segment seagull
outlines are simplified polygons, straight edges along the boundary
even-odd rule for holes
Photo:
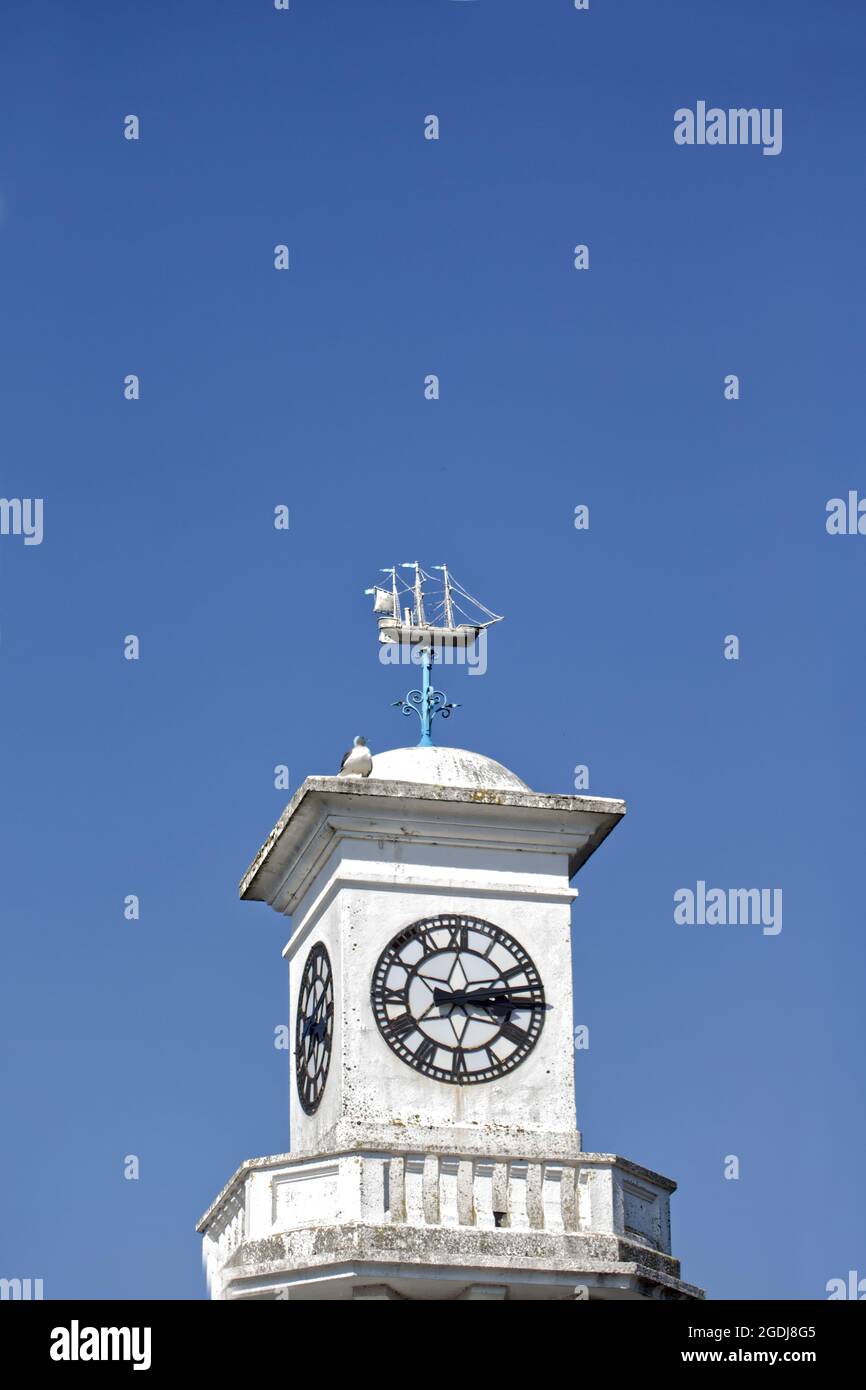
[[[356,736],[353,743],[353,747],[344,754],[338,776],[344,777],[349,776],[369,777],[372,770],[372,757],[364,736]]]

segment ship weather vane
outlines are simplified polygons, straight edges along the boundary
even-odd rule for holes
[[[399,566],[415,572],[411,584],[397,575],[397,565],[381,572],[390,576],[390,586],[377,585],[364,591],[374,598],[374,613],[378,616],[379,642],[396,643],[413,650],[410,659],[422,666],[422,688],[408,691],[402,699],[393,702],[403,715],[415,714],[419,717],[421,734],[418,747],[431,747],[433,720],[438,715],[447,720],[458,706],[433,686],[431,672],[438,651],[470,648],[487,628],[502,619],[465,591],[444,565],[430,567],[443,575],[441,582],[423,570],[417,561]],[[463,605],[470,605],[484,616],[475,618]],[[425,598],[432,616],[425,611]],[[429,588],[441,583],[438,591]]]

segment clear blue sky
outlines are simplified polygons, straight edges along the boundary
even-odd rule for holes
[[[392,561],[446,562],[507,621],[492,634],[488,675],[441,682],[463,706],[442,735],[505,762],[538,790],[570,792],[575,763],[589,764],[591,792],[627,799],[629,815],[577,881],[576,1018],[591,1027],[591,1049],[577,1056],[579,1117],[587,1148],[620,1153],[677,1178],[673,1241],[685,1275],[716,1297],[823,1298],[826,1281],[865,1265],[861,1202],[844,1175],[862,1154],[864,538],[826,535],[826,500],[866,486],[863,439],[864,7],[847,0],[597,0],[582,14],[567,0],[294,0],[287,14],[260,0],[69,6],[6,6],[0,25],[1,495],[45,498],[44,544],[0,536],[3,821],[2,1276],[44,1277],[46,1297],[202,1297],[196,1218],[243,1158],[286,1150],[288,1065],[271,1040],[285,1014],[284,923],[265,907],[237,902],[236,882],[288,799],[273,787],[273,765],[289,763],[293,783],[332,770],[355,732],[379,749],[405,743],[412,727],[390,707],[407,682],[380,666],[364,587]],[[675,146],[672,113],[697,103],[784,108],[784,151]],[[697,883],[783,888],[784,929],[675,927],[673,893]],[[572,269],[574,244],[590,245],[590,272]],[[291,270],[273,270],[273,245],[290,245]],[[141,400],[123,400],[125,374],[141,375]],[[141,661],[123,660],[125,634],[141,637]],[[740,401],[723,400],[725,374],[741,377]],[[271,526],[278,503],[292,508],[288,534]],[[123,920],[128,893],[141,895],[141,921]],[[426,374],[441,376],[441,400],[424,401]],[[741,638],[740,661],[722,659],[727,633]],[[441,118],[439,143],[422,139],[428,113]],[[590,505],[590,531],[573,529],[576,504]],[[740,1157],[740,1181],[723,1180],[726,1154]],[[142,120],[137,144],[121,134],[128,113]],[[140,1181],[121,1175],[128,1153],[140,1156]]]

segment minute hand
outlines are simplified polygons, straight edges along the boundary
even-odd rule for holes
[[[540,1001],[523,997],[519,989],[502,988],[493,990],[452,993],[441,989],[434,990],[434,1004],[460,1004],[475,1003],[489,1009],[499,1011],[548,1007]]]

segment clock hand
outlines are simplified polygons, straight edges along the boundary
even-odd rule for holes
[[[303,1052],[307,1060],[312,1058],[316,1046],[324,1042],[326,1033],[327,1021],[323,1019],[317,1023],[313,1023],[307,1033],[306,1029],[302,1041],[302,1046],[305,1041],[306,1045]]]
[[[326,995],[322,993],[313,1008],[312,1013],[305,1018],[302,1036],[303,1041],[314,1028],[320,1028],[321,1022],[317,1017],[320,1010],[325,1001]]]
[[[434,989],[434,998],[442,1002],[460,1000],[468,1000],[493,997],[510,998],[516,995],[522,995],[532,987],[527,985],[513,986],[501,986],[494,984],[488,987],[480,987],[470,990],[450,991],[438,988]]]
[[[526,986],[510,988],[494,988],[487,990],[477,990],[469,992],[450,992],[436,988],[433,993],[434,1004],[447,1004],[452,1005],[476,1003],[489,1010],[502,1011],[513,1011],[519,1009],[549,1008],[539,1001],[521,997],[520,990],[525,990]]]
[[[306,1019],[302,1033],[302,1042],[309,1036],[314,1036],[318,1041],[322,1041],[325,1035],[327,1024],[327,1020],[323,1018],[316,1019],[314,1015]]]

